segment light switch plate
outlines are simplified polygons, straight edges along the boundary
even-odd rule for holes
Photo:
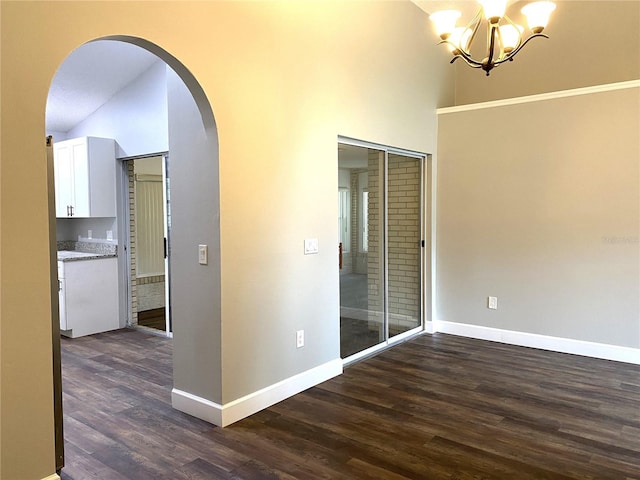
[[[206,245],[199,245],[198,248],[198,261],[200,265],[207,265],[208,263],[208,246]]]
[[[304,239],[304,253],[305,255],[316,254],[319,252],[319,248],[318,239],[316,238],[312,238],[308,239]]]
[[[496,310],[497,308],[497,297],[495,297],[489,296],[488,299],[488,305],[487,305],[489,309],[493,309]]]

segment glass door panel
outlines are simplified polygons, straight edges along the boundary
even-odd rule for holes
[[[389,338],[421,326],[421,245],[422,238],[421,229],[421,159],[388,153],[387,180],[387,257],[388,287],[387,303]]]
[[[421,216],[422,158],[409,156],[369,147],[339,144],[338,249],[340,272],[340,311],[341,357],[346,358],[385,342],[395,336],[421,326],[421,274],[422,264],[421,251],[422,231]]]
[[[339,148],[339,218],[340,234],[338,249],[340,257],[340,323],[341,357],[346,358],[386,340],[386,328],[384,322],[384,273],[383,230],[384,208],[382,182],[384,159],[384,151],[361,147],[341,144]]]

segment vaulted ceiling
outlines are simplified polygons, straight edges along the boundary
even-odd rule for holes
[[[46,112],[46,131],[66,132],[75,126],[105,103],[116,93],[138,77],[159,60],[156,56],[139,47],[119,41],[102,40],[87,43],[74,50],[64,61],[54,76],[49,93]]]
[[[67,132],[78,124],[103,105],[116,93],[137,78],[159,60],[156,56],[139,47],[119,41],[107,40],[99,40],[82,45],[71,53],[61,65],[52,82],[47,103],[46,118],[46,127],[49,132]],[[471,19],[478,10],[478,2],[469,0],[410,0],[427,13],[449,8],[461,10],[464,19]],[[434,36],[431,40],[436,44],[438,39]],[[507,3],[525,3],[512,0]],[[512,10],[520,10],[514,6]]]

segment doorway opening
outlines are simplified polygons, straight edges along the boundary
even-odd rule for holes
[[[55,213],[54,174],[49,177],[51,231],[58,244],[82,240],[113,245],[116,251],[119,304],[115,328],[130,326],[130,264],[127,260],[130,248],[127,193],[129,179],[127,170],[132,164],[135,183],[135,163],[120,160],[147,157],[146,152],[167,152],[171,149],[179,168],[174,185],[174,218],[180,220],[173,249],[183,259],[175,261],[174,276],[170,275],[165,259],[163,268],[151,265],[158,255],[151,255],[145,278],[165,276],[165,309],[175,313],[166,300],[169,288],[182,307],[180,327],[183,334],[172,337],[173,353],[170,357],[174,382],[181,378],[174,367],[179,364],[184,372],[199,368],[198,352],[194,352],[188,332],[198,327],[203,318],[184,315],[185,307],[196,303],[214,311],[219,307],[219,215],[217,130],[211,107],[202,88],[186,67],[168,53],[150,42],[135,37],[115,36],[94,40],[77,48],[61,65],[50,86],[46,117],[46,133],[53,138],[51,152],[55,149],[55,142],[80,138],[111,139],[110,175],[93,175],[99,180],[109,179],[109,193],[115,197],[107,213],[75,215],[80,208],[63,208],[66,219]],[[62,370],[59,322],[53,322],[53,327],[56,469],[64,467],[63,423],[74,420],[62,415],[62,377],[75,373]],[[210,245],[209,275],[201,284],[210,293],[208,297],[194,293],[189,280],[198,265],[183,260],[191,254],[191,245],[203,239]],[[81,175],[88,176],[86,196],[98,195],[105,204],[103,182],[93,182],[91,155]],[[205,231],[188,216],[194,205],[206,206],[211,218]],[[52,291],[52,318],[59,318],[58,299]],[[86,89],[75,92],[61,83],[77,81]],[[83,61],[68,70],[69,61],[78,51]],[[167,154],[161,154],[163,161],[163,184],[167,185]],[[142,56],[149,62],[145,68],[131,68]],[[171,315],[165,315],[166,330],[174,332]],[[87,340],[99,342],[103,334],[94,337],[92,332],[76,344]],[[169,222],[164,222],[163,227],[169,253]],[[169,205],[168,188],[163,190],[162,207]],[[57,273],[55,263],[51,265],[52,284],[56,284]],[[157,180],[154,172],[147,177],[141,172],[140,181]],[[134,332],[119,330],[116,336],[121,339]],[[114,89],[106,93],[97,91],[107,83]],[[52,244],[52,259],[56,256],[55,240]],[[112,63],[127,58],[128,65]],[[73,399],[82,402],[92,401],[89,397]],[[165,211],[162,218],[171,219],[171,212]],[[55,164],[55,155],[51,155],[50,165]],[[220,366],[207,364],[207,370]],[[61,121],[54,127],[53,117]],[[208,330],[206,338],[214,338]],[[169,391],[173,385],[163,384]],[[162,102],[152,101],[163,96]],[[91,103],[97,98],[103,103]],[[113,383],[118,379],[104,379]],[[76,339],[65,341],[69,345]]]
[[[130,319],[131,325],[172,336],[170,293],[169,250],[170,206],[168,152],[163,154],[122,159],[123,167],[126,172],[125,200],[129,227],[128,243],[129,279],[128,283],[129,291]]]
[[[424,207],[424,170],[425,156],[418,153],[341,139],[338,148],[339,189],[338,198],[340,289],[340,322],[341,358],[353,361],[371,353],[379,348],[422,331],[424,327],[424,297],[423,292],[425,236]]]

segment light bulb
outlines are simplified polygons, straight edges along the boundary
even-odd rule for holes
[[[556,6],[553,2],[545,1],[541,1],[528,4],[523,7],[521,11],[527,18],[528,24],[533,33],[541,33],[547,25],[551,13],[555,10]]]
[[[430,19],[434,24],[437,35],[439,35],[442,40],[447,39],[452,33],[454,31],[457,19],[461,16],[461,12],[454,10],[445,10],[443,11],[435,12],[429,16]]]
[[[467,52],[468,50],[468,43],[470,38],[472,34],[472,30],[468,28],[464,27],[455,28],[448,39],[449,42],[448,47],[451,52],[455,55],[458,55],[460,50]]]
[[[523,26],[518,25],[506,24],[499,27],[500,36],[502,40],[503,49],[505,53],[509,53],[519,46],[522,37],[521,35],[524,30]]]
[[[483,10],[485,18],[492,24],[497,24],[502,17],[504,16],[506,8],[507,0],[479,0]]]

